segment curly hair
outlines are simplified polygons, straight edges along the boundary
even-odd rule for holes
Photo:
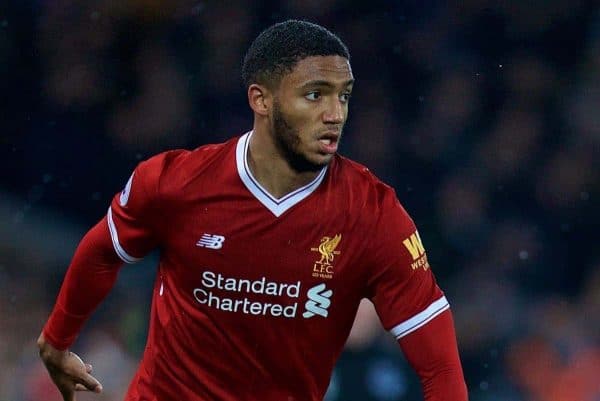
[[[281,78],[292,70],[298,61],[311,56],[326,56],[337,55],[350,60],[349,50],[340,38],[322,26],[305,21],[295,20],[289,20],[273,25],[261,32],[253,42],[244,57],[242,69],[242,78],[246,89],[255,82],[272,88],[278,85]]]

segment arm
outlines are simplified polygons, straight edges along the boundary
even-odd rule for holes
[[[425,248],[414,223],[391,191],[385,191],[383,198],[378,203],[381,212],[375,226],[372,236],[376,241],[369,246],[371,250],[367,263],[370,267],[368,290],[384,327],[396,337],[409,362],[419,376],[422,384],[426,401],[467,401],[467,393],[457,348],[452,318],[447,299],[437,284],[427,258]]]
[[[59,389],[65,401],[75,401],[74,390],[87,390],[99,392],[103,389],[101,385],[91,374],[91,365],[84,364],[78,356],[68,350],[76,338],[84,323],[98,305],[106,296],[113,286],[122,262],[114,250],[109,231],[106,217],[85,235],[78,247],[71,262],[54,308],[38,340],[39,353],[51,377]]]
[[[98,392],[102,389],[100,383],[90,375],[91,366],[84,364],[79,357],[68,350],[76,338],[86,320],[113,287],[119,270],[123,262],[134,263],[158,245],[156,221],[162,215],[156,205],[158,184],[166,157],[177,156],[176,152],[160,154],[138,165],[129,179],[123,191],[114,196],[106,216],[85,235],[77,249],[68,270],[55,306],[49,319],[38,341],[40,355],[52,378],[63,395],[64,401],[74,401],[74,391],[87,389]]]
[[[464,401],[468,399],[467,390],[463,375],[456,342],[454,326],[451,311],[448,309],[422,327],[399,339],[399,343],[409,363],[417,373],[421,380],[425,401]]]

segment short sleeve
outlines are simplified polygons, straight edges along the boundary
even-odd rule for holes
[[[138,261],[158,245],[157,230],[158,219],[160,215],[158,197],[158,182],[161,172],[162,163],[161,162],[162,156],[158,155],[139,164],[132,173],[123,190],[115,195],[107,212],[107,220],[112,241],[115,251],[122,260],[127,263],[134,263]]]
[[[450,307],[443,293],[437,285],[429,265],[423,243],[413,221],[397,199],[393,190],[388,187],[379,203],[378,216],[370,241],[369,258],[369,272],[368,289],[369,297],[374,304],[384,327],[398,339],[418,329]]]

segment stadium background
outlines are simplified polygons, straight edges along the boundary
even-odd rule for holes
[[[52,305],[70,257],[82,233],[105,213],[111,196],[122,188],[136,162],[167,148],[194,147],[244,133],[252,124],[240,78],[240,61],[250,41],[263,27],[291,16],[325,24],[350,46],[356,85],[341,152],[365,164],[395,188],[399,197],[416,221],[435,272],[453,307],[466,377],[472,401],[598,401],[600,397],[600,267],[598,210],[600,138],[600,9],[590,0],[420,2],[317,0],[197,2],[184,0],[10,1],[0,3],[0,303],[0,401],[51,401],[59,399],[36,355],[35,340]],[[82,395],[79,400],[120,400],[144,343],[150,288],[154,273],[153,258],[123,269],[114,292],[90,322],[75,349],[91,362],[106,391],[103,396]],[[335,373],[327,401],[420,400],[418,384],[394,343],[380,328],[367,304]]]

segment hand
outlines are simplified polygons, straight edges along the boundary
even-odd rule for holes
[[[90,374],[92,371],[92,366],[83,362],[79,356],[74,353],[67,350],[62,351],[55,348],[45,340],[42,333],[38,340],[39,354],[53,381],[62,395],[64,401],[75,401],[75,391],[92,391],[99,394],[102,390],[102,384]]]

